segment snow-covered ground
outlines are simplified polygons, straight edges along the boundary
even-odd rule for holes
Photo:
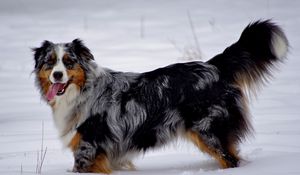
[[[160,150],[151,152],[135,160],[138,170],[133,172],[123,171],[113,173],[122,175],[179,174],[185,175],[196,174],[240,175],[293,174],[300,174],[300,61],[300,40],[299,36],[300,20],[300,1],[290,0],[236,0],[232,1],[218,0],[207,1],[189,0],[150,1],[146,0],[119,1],[115,0],[52,0],[48,1],[36,0],[0,0],[0,148],[0,174],[35,174],[37,162],[37,153],[41,148],[42,141],[47,150],[45,161],[42,168],[42,174],[71,174],[66,171],[72,168],[72,154],[67,150],[62,150],[53,124],[49,107],[41,101],[37,90],[34,85],[34,75],[30,74],[33,69],[33,60],[30,48],[37,46],[45,39],[57,42],[68,42],[76,38],[81,38],[92,51],[98,63],[105,67],[126,71],[133,71],[137,72],[146,71],[177,62],[188,61],[188,56],[191,50],[197,50],[190,24],[190,16],[199,42],[203,62],[221,51],[226,47],[236,41],[244,27],[250,22],[259,19],[271,18],[284,28],[291,46],[287,61],[275,75],[275,79],[270,82],[259,94],[257,99],[252,100],[252,121],[256,132],[247,141],[240,145],[241,154],[244,159],[240,168],[220,170],[214,160],[198,151],[190,144],[180,141]],[[44,135],[42,140],[42,122],[44,125]]]

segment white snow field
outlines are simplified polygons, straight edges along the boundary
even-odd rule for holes
[[[251,118],[255,133],[240,145],[240,154],[244,159],[240,167],[231,169],[220,169],[215,161],[208,156],[200,152],[191,144],[179,141],[160,150],[148,152],[135,160],[137,171],[116,171],[112,174],[129,175],[150,175],[154,174],[175,175],[191,175],[195,174],[212,175],[300,175],[300,169],[300,40],[299,36],[300,20],[300,1],[292,0],[234,0],[230,1],[220,0],[203,1],[197,0],[151,0],[125,0],[121,1],[113,0],[50,0],[46,1],[38,0],[0,0],[0,159],[0,174],[36,174],[38,151],[47,149],[41,173],[47,175],[73,174],[67,171],[73,167],[73,157],[69,150],[63,149],[52,121],[50,108],[41,100],[37,89],[34,85],[33,64],[33,55],[30,48],[38,46],[45,39],[55,42],[69,42],[76,38],[83,39],[94,55],[97,61],[101,66],[123,71],[131,71],[138,72],[147,71],[173,63],[189,61],[189,56],[196,55],[197,47],[201,49],[202,62],[207,60],[237,40],[244,27],[251,21],[271,18],[283,28],[290,42],[290,49],[287,60],[274,75],[274,79],[258,93],[257,99],[253,99],[251,107],[252,114]],[[194,34],[198,37],[198,44],[196,44]]]

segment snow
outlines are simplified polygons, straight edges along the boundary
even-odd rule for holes
[[[73,161],[71,152],[63,149],[57,136],[57,132],[53,124],[50,108],[40,99],[39,94],[34,85],[33,64],[33,58],[30,48],[38,46],[45,39],[56,42],[68,42],[80,37],[92,51],[98,63],[102,66],[123,71],[131,71],[140,72],[150,70],[173,63],[187,61],[186,52],[196,49],[187,13],[190,14],[199,43],[202,59],[206,60],[218,53],[237,40],[244,27],[251,21],[270,18],[282,26],[286,33],[291,46],[287,61],[280,67],[280,71],[274,74],[275,78],[260,92],[258,98],[252,100],[251,110],[253,115],[251,119],[255,130],[253,136],[240,145],[240,153],[243,158],[241,167],[223,170],[218,167],[217,163],[208,156],[201,153],[190,144],[183,141],[179,141],[157,151],[152,151],[134,160],[138,171],[117,171],[112,174],[128,175],[173,174],[189,175],[198,174],[236,175],[300,174],[300,104],[298,100],[300,96],[300,47],[300,40],[298,36],[300,24],[300,1],[262,0],[243,0],[225,1],[221,0],[203,1],[194,0],[184,1],[177,0],[169,1],[158,1],[136,0],[126,1],[106,0],[67,0],[63,1],[55,0],[48,1],[20,0],[1,0],[0,5],[0,62],[0,174],[36,174],[37,151],[41,149],[42,139],[42,123],[44,122],[43,146],[48,148],[41,174],[73,174],[66,171],[72,168]]]

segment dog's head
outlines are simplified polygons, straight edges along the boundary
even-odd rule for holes
[[[44,41],[40,48],[34,48],[35,70],[37,81],[37,83],[41,90],[42,94],[48,101],[52,101],[57,97],[62,96],[72,87],[80,91],[84,86],[86,80],[86,76],[87,66],[90,61],[93,60],[93,56],[90,52],[88,48],[83,44],[81,40],[76,39],[69,43],[64,43],[56,44],[49,41]]]

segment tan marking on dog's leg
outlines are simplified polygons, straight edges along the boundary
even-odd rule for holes
[[[90,172],[97,173],[101,173],[110,174],[112,171],[110,167],[110,164],[106,155],[104,154],[99,154],[94,161],[92,165],[89,169],[88,171]]]
[[[76,132],[76,133],[73,137],[68,146],[73,152],[78,148],[81,138],[81,137],[80,133]]]
[[[231,144],[228,148],[229,153],[238,160],[240,160],[240,158],[238,154],[238,151],[235,144]]]
[[[207,153],[213,157],[218,161],[220,166],[223,168],[228,168],[231,166],[228,163],[222,156],[218,151],[213,148],[212,148],[205,144],[201,137],[197,133],[192,131],[188,131],[187,133],[187,137],[202,151]]]

